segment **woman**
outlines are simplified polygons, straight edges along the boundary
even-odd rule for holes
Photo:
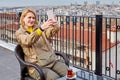
[[[48,40],[49,38],[53,36],[57,33],[59,29],[56,27],[54,26],[58,24],[57,23],[55,20],[53,23],[52,19],[48,19],[43,25],[39,26],[38,23],[37,19],[36,14],[33,10],[29,9],[25,9],[22,13],[20,19],[20,28],[16,31],[15,36],[16,34],[16,38],[18,42],[22,47],[25,54],[25,61],[26,61],[38,64],[39,66],[43,67],[43,71],[45,74],[46,80],[55,80],[60,77],[63,76],[65,76],[67,73],[67,66],[63,63],[58,61],[53,49],[50,44]],[[28,69],[30,76],[36,79],[37,80],[41,79],[40,78],[37,71],[31,67],[28,68]]]

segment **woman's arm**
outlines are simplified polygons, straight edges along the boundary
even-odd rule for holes
[[[47,29],[46,28],[45,34],[48,39],[52,37],[53,37],[58,33],[59,29],[58,27],[51,27]]]
[[[15,33],[17,39],[19,43],[23,45],[30,46],[38,40],[44,30],[47,30],[45,29],[52,27],[50,26],[56,24],[56,22],[54,22],[50,19],[49,19],[45,22],[44,23],[44,24],[40,26],[38,24],[38,28],[37,28],[32,32],[30,34],[26,34],[26,33],[19,30]]]
[[[38,29],[34,30],[32,33],[28,34],[30,33],[26,34],[28,32],[24,33],[26,32],[21,32],[19,29],[15,34],[16,38],[19,43],[23,45],[30,46],[37,41],[38,41],[38,40],[42,33],[43,32]]]

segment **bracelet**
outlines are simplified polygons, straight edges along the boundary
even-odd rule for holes
[[[39,27],[41,31],[45,31],[40,27],[42,26]]]

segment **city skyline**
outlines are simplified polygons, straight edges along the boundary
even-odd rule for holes
[[[96,1],[100,1],[100,4],[120,4],[120,1],[118,0],[30,0],[32,1],[26,0],[5,0],[3,1],[4,0],[0,1],[0,7],[9,7],[24,6],[50,6],[65,5],[70,5],[72,3],[73,4],[77,3],[78,4],[84,4],[84,2],[87,2],[87,4],[96,4]]]

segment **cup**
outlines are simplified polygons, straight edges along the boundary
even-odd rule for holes
[[[69,68],[68,70],[67,77],[69,78],[73,76],[72,71],[73,70]]]

